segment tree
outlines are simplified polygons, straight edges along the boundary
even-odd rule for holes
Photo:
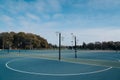
[[[3,48],[8,49],[9,48],[16,49],[20,48],[18,49],[35,49],[33,48],[37,49],[44,48],[48,48],[49,46],[47,40],[43,38],[38,35],[37,35],[30,33],[19,32],[19,33],[12,32],[8,33],[9,32],[2,32],[4,33],[0,33],[0,48]]]
[[[93,50],[95,48],[94,43],[88,43],[87,46],[88,49]]]
[[[82,47],[84,50],[85,48],[86,50],[87,46],[85,42],[83,42]]]
[[[99,42],[95,42],[95,44],[94,45],[96,50],[98,50],[102,49],[102,44]]]

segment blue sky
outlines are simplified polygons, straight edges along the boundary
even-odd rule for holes
[[[9,31],[19,32],[21,31],[34,33],[39,35],[43,37],[48,40],[49,43],[57,44],[58,42],[58,36],[56,36],[56,32],[61,32],[64,39],[63,38],[62,44],[65,45],[71,45],[72,38],[71,33],[75,33],[73,34],[76,35],[78,40],[78,44],[82,44],[82,42],[86,42],[86,43],[90,42],[99,41],[119,41],[120,39],[119,34],[120,36],[120,0],[0,0],[0,32],[4,32]]]

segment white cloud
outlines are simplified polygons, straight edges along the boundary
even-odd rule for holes
[[[13,20],[10,16],[4,15],[3,15],[2,14],[1,19],[6,22],[11,22]]]
[[[102,28],[98,27],[100,28],[96,28],[80,29],[81,28],[77,29],[69,29],[62,31],[58,31],[61,32],[63,37],[64,37],[64,40],[62,41],[62,45],[72,45],[71,41],[73,40],[71,33],[74,33],[75,36],[76,34],[78,42],[77,41],[78,46],[80,44],[82,44],[82,42],[86,42],[86,43],[98,41],[119,41],[120,39],[120,37],[118,37],[120,34],[120,29],[104,28]],[[56,36],[56,31],[58,30],[46,28],[46,31],[44,28],[43,30],[36,28],[39,30],[33,30],[33,33],[39,34],[43,37],[48,40],[49,43],[56,44],[58,45],[58,36]]]
[[[71,41],[73,40],[71,33],[75,33],[73,34],[76,35],[78,40],[77,44],[80,45],[78,44],[82,44],[82,42],[86,42],[86,43],[98,41],[119,41],[120,39],[120,37],[118,37],[120,34],[120,29],[106,28],[102,28],[98,27],[100,28],[96,28],[82,29],[78,28],[80,29],[72,29],[61,31],[62,35],[64,38],[64,40],[62,42],[63,45],[72,45]],[[41,34],[45,34],[45,33],[48,35],[44,35],[45,37],[46,39],[47,37],[48,42],[50,42],[54,44],[57,44],[58,43],[57,39],[58,41],[58,37],[55,35],[55,31],[54,34],[51,30],[51,32],[49,30],[49,33],[50,33],[52,34],[48,34],[46,32],[45,32]]]
[[[13,21],[15,20],[11,17],[6,15],[1,15],[1,21],[7,25],[9,28],[9,26],[13,26],[14,25]]]
[[[55,26],[56,26],[60,23],[54,22],[47,22],[42,25],[40,26],[42,26],[46,29],[45,27],[51,28],[55,28]]]
[[[117,41],[118,40],[119,42],[120,38],[118,37],[120,34],[120,29],[116,29],[110,28],[112,29],[108,28],[102,28],[98,27],[100,28],[92,28],[84,29],[70,30],[74,32],[75,32],[75,33],[78,37],[80,41],[80,43],[84,41],[87,42],[101,41]]]
[[[41,20],[38,20],[38,21],[33,21],[33,20],[30,20],[34,18],[34,19],[37,19],[39,17],[30,14],[29,15],[27,14],[27,16],[20,16],[17,18],[18,20],[17,21],[18,24],[19,24],[19,26],[21,26],[21,29],[20,30],[24,30],[26,32],[27,31],[28,32],[29,31],[30,32],[40,33],[40,31],[47,31],[47,30],[53,31],[56,28],[56,26],[58,26],[60,24],[54,21],[49,21],[49,22],[43,22]],[[32,18],[30,19],[30,18]],[[28,17],[29,16],[29,17]]]
[[[99,14],[101,15],[95,13],[96,15],[93,14],[93,16],[89,16],[89,13],[85,14],[77,14],[71,11],[71,13],[65,14],[60,13],[62,9],[62,7],[63,3],[66,7],[66,4],[68,5],[67,0],[44,0],[36,0],[32,2],[26,2],[23,0],[17,1],[19,2],[12,0],[13,1],[9,0],[4,4],[0,4],[0,7],[6,12],[11,12],[10,14],[8,17],[7,15],[0,15],[1,17],[1,21],[3,21],[6,25],[10,26],[14,26],[15,29],[13,30],[17,31],[21,31],[30,32],[34,33],[39,34],[44,37],[50,42],[54,44],[58,43],[57,42],[57,38],[55,32],[58,31],[62,32],[62,34],[65,38],[62,44],[71,45],[71,37],[70,33],[73,33],[78,36],[76,37],[79,39],[79,43],[82,43],[83,41],[87,42],[102,41],[116,40],[120,40],[120,38],[118,37],[120,34],[120,29],[115,26],[118,25],[119,25],[119,15],[112,15],[112,16],[108,14]],[[77,4],[72,4],[71,1],[68,1],[69,2],[76,7],[80,8],[86,6],[91,8],[100,9],[110,9],[119,6],[120,2],[120,1],[116,0],[89,0],[89,2],[85,3],[87,5]],[[116,29],[110,29],[111,25],[113,28],[116,27]],[[66,8],[71,8],[70,5]],[[10,16],[10,15],[15,15],[13,17]],[[74,1],[75,3],[75,0],[71,0]],[[82,8],[85,9],[87,8]],[[16,15],[13,14],[15,13]]]
[[[2,4],[0,4],[0,8],[4,10],[13,14],[17,14],[25,12],[31,12],[32,10],[33,13],[36,12],[34,13],[39,12],[41,14],[55,12],[60,12],[61,10],[61,5],[59,0],[51,0],[53,1],[49,0],[41,0],[29,1],[31,2],[27,1],[29,2],[22,0],[8,0],[6,1]]]
[[[88,4],[88,6],[93,8],[96,9],[111,9],[118,8],[120,5],[120,0],[90,0]]]
[[[3,9],[8,12],[14,14],[16,14],[22,12],[27,11],[28,7],[28,3],[25,2],[21,0],[17,1],[13,0],[8,0],[2,4],[0,4],[2,6],[2,10]]]
[[[51,18],[49,14],[45,14],[41,16],[46,20],[50,20]]]
[[[48,1],[48,5],[50,5],[51,9],[52,10],[60,12],[58,11],[60,11],[62,6],[61,5],[59,0],[51,0],[53,1],[47,0]]]
[[[36,10],[36,12],[38,12],[43,13],[41,14],[47,13],[60,12],[62,7],[59,0],[51,0],[53,1],[49,0],[36,0],[35,2],[31,3],[32,4],[28,6],[30,6],[35,10],[32,11]],[[31,5],[32,5],[33,6],[31,6]]]
[[[53,19],[54,19],[57,20],[55,19],[60,20],[65,18],[66,17],[62,14],[58,13],[53,15]]]
[[[40,21],[40,20],[39,16],[33,15],[35,14],[27,13],[26,16],[31,19],[33,20]]]

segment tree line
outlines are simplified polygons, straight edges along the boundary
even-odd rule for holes
[[[0,49],[33,49],[48,48],[49,46],[49,45],[46,39],[45,39],[38,35],[30,33],[18,32],[20,33],[11,32],[7,33],[9,32],[4,32],[0,33]]]
[[[59,46],[51,44],[48,44],[47,40],[40,36],[35,34],[22,32],[14,33],[16,32],[4,32],[0,33],[0,49],[40,49],[42,48],[49,49],[47,48],[52,49],[58,49]],[[107,42],[103,41],[105,42],[97,42],[85,43],[84,41],[82,45],[77,45],[76,47],[77,49],[92,50],[120,50],[120,41],[115,41],[117,42],[109,41]],[[70,49],[75,49],[75,46],[60,46],[65,49],[67,48]]]
[[[111,41],[105,42],[106,41],[102,42],[97,42],[85,43],[84,41],[82,45],[78,45],[76,46],[78,50],[79,49],[92,50],[120,50],[120,41],[116,41],[116,42]],[[72,47],[72,46],[67,47],[70,49],[75,48],[75,46]]]

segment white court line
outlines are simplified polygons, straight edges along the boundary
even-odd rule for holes
[[[41,75],[54,76],[69,76],[82,75],[90,74],[103,72],[108,70],[112,68],[113,67],[109,67],[105,69],[99,70],[88,72],[79,73],[69,74],[52,74],[44,73],[32,72],[20,70],[13,68],[8,65],[9,64],[15,61],[19,60],[21,59],[15,59],[8,61],[5,65],[8,69],[21,73],[23,73],[35,75]]]

